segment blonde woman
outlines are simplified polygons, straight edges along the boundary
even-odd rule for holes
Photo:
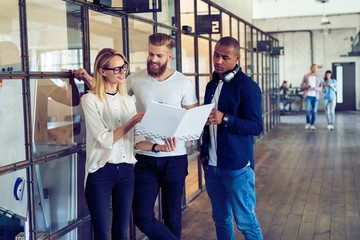
[[[129,64],[124,55],[108,47],[100,51],[95,59],[93,83],[93,89],[83,96],[81,101],[85,116],[86,130],[86,162],[85,195],[94,230],[94,239],[104,240],[127,239],[128,226],[133,198],[134,184],[134,165],[136,161],[134,154],[134,149],[151,151],[153,144],[147,141],[143,137],[135,135],[134,126],[141,121],[144,113],[137,113],[134,100],[126,94],[126,75]],[[164,144],[156,146],[156,150],[166,152],[173,151],[176,147],[175,138],[165,140]],[[112,202],[112,218],[110,215],[111,204]],[[112,227],[110,223],[112,219]]]

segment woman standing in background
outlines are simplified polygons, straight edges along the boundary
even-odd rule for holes
[[[329,70],[327,70],[324,77],[323,87],[324,99],[324,106],[326,117],[328,124],[328,130],[332,130],[334,129],[335,115],[335,109],[337,100],[336,98],[337,86],[337,82],[336,80],[332,78],[332,72]]]

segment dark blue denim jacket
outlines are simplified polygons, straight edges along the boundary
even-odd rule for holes
[[[226,170],[235,170],[243,168],[249,163],[254,170],[254,164],[253,149],[254,141],[253,136],[259,136],[263,130],[262,111],[262,100],[261,91],[258,85],[248,76],[240,70],[230,82],[224,82],[218,102],[218,110],[229,116],[228,124],[221,123],[217,127],[217,167]],[[209,152],[208,147],[210,143],[209,126],[205,125],[202,137],[202,142],[200,150],[200,157],[205,168],[209,160]],[[204,99],[204,104],[211,103],[213,97],[219,81],[215,77],[207,84]]]

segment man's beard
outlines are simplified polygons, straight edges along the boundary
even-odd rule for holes
[[[147,73],[152,77],[156,77],[154,78],[162,76],[165,72],[167,68],[167,62],[162,65],[159,66],[161,67],[154,69],[152,67],[152,63],[149,61],[147,61]]]

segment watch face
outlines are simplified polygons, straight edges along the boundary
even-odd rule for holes
[[[228,122],[229,121],[229,117],[226,115],[224,115],[223,120],[223,121]]]

